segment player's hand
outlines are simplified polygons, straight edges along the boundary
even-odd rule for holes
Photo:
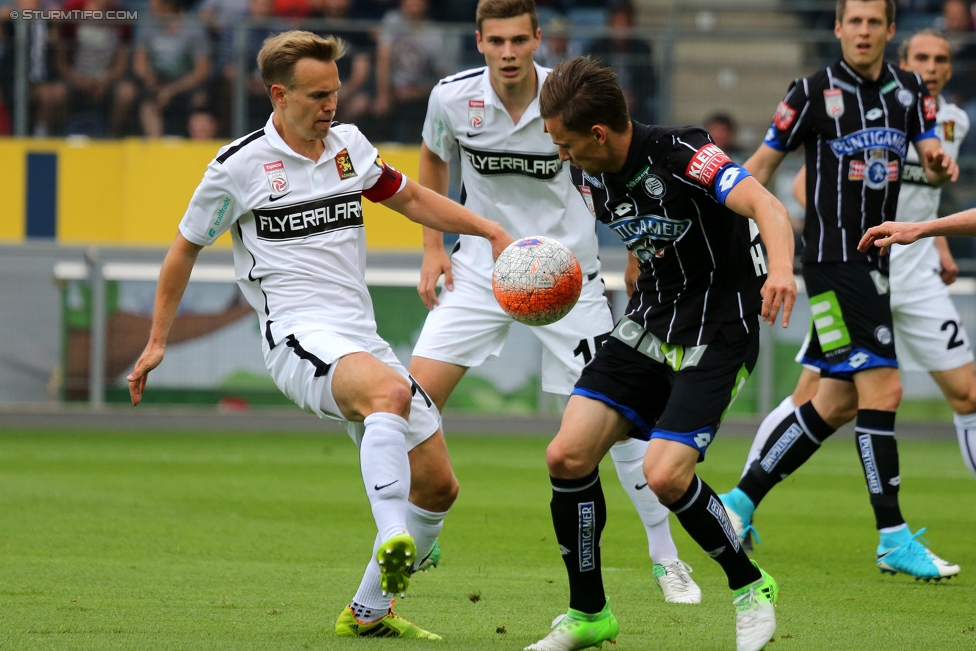
[[[947,153],[941,148],[934,151],[926,150],[925,155],[928,166],[931,171],[953,182],[957,181],[959,174],[959,167],[956,161]]]
[[[624,278],[626,293],[629,301],[636,289],[636,285],[640,272],[638,259],[633,255],[629,253],[624,274]]]
[[[127,378],[129,386],[130,396],[133,406],[137,406],[142,401],[142,393],[144,392],[149,372],[157,367],[163,359],[165,347],[149,343],[146,348],[136,363],[133,372]]]
[[[945,285],[951,285],[956,281],[959,270],[959,268],[951,253],[940,251],[940,266],[941,268],[939,274]]]
[[[880,255],[887,255],[888,249],[892,244],[910,244],[918,240],[921,234],[918,229],[918,224],[914,223],[888,221],[868,229],[862,237],[858,245],[858,250],[863,253],[867,253],[872,246],[880,248]]]
[[[797,294],[797,288],[792,268],[786,268],[779,270],[770,270],[765,283],[761,291],[763,301],[761,315],[762,320],[770,325],[774,325],[781,306],[783,310],[782,323],[783,328],[788,327],[790,318]]]
[[[443,274],[445,279],[444,285],[445,291],[453,291],[453,285],[452,266],[450,258],[442,245],[424,251],[421,272],[421,276],[417,291],[424,304],[429,310],[439,303],[436,288],[437,281]]]
[[[499,224],[497,230],[494,234],[487,237],[491,243],[492,247],[492,255],[493,261],[497,259],[502,252],[506,248],[515,241]]]

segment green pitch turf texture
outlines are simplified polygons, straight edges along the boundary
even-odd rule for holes
[[[441,537],[444,559],[438,569],[417,576],[396,611],[445,637],[445,642],[336,639],[333,620],[355,591],[375,535],[352,442],[340,435],[138,433],[112,434],[0,431],[0,649],[388,649],[392,648],[519,649],[545,635],[551,619],[567,607],[566,578],[551,527],[544,437],[455,436],[448,439],[462,490]],[[873,563],[876,537],[853,441],[829,441],[815,458],[767,499],[756,522],[766,542],[754,555],[780,582],[781,597],[774,651],[809,649],[976,649],[976,482],[967,473],[952,440],[902,442],[903,509],[913,527],[928,526],[935,552],[963,566],[961,577],[937,584],[881,575]],[[643,530],[608,461],[602,471],[610,516],[602,546],[607,591],[622,628],[616,649],[735,649],[731,596],[718,569],[671,519],[677,543],[705,594],[700,606],[666,605],[653,581]],[[720,491],[736,480],[748,440],[718,437],[700,471]]]

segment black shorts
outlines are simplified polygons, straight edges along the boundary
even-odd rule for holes
[[[633,325],[628,328],[644,330],[625,317],[583,371],[572,394],[601,401],[612,407],[635,426],[627,435],[644,440],[659,438],[676,441],[697,449],[702,460],[727,410],[756,364],[759,347],[758,331],[731,342],[720,334],[700,352],[691,347],[669,347],[668,359],[662,363],[628,345],[616,336],[625,321]]]
[[[858,372],[877,367],[897,367],[890,300],[890,293],[887,273],[866,262],[847,263],[804,263],[803,274],[811,308],[811,325],[808,347],[802,352],[801,363],[821,368],[821,377],[849,380]]]

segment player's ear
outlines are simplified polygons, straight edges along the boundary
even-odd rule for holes
[[[896,27],[896,23],[892,23],[888,25],[887,31],[886,42],[890,42],[895,35]]]
[[[600,124],[596,124],[591,127],[591,133],[594,138],[598,144],[602,145],[606,143],[607,137],[607,132],[606,127]]]
[[[839,39],[841,38],[841,21],[835,21],[834,32],[836,38]]]
[[[535,45],[533,49],[534,51],[538,50],[538,49],[541,44],[542,32],[541,28],[537,28],[535,36]]]
[[[285,97],[286,90],[283,84],[273,84],[270,89],[271,98],[274,104],[283,108],[287,105],[287,101]]]

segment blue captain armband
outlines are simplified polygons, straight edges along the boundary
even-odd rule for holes
[[[715,178],[713,189],[716,198],[724,207],[727,196],[735,186],[743,180],[751,175],[746,169],[734,163],[729,163],[719,171]]]

